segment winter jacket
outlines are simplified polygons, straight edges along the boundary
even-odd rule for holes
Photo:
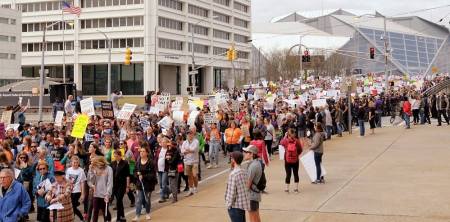
[[[8,189],[4,194],[0,189],[0,222],[16,222],[22,217],[28,215],[29,210],[31,206],[31,203],[29,195],[25,189],[24,189],[23,185],[14,180]]]

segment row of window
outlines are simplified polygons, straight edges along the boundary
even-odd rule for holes
[[[209,52],[209,46],[200,44],[194,44],[194,51],[195,53],[208,54]],[[189,43],[188,46],[188,51],[192,52],[192,43]]]
[[[140,26],[144,25],[144,21],[143,16],[135,16],[131,17],[127,17],[107,18],[93,19],[81,20],[81,29],[101,28],[108,27],[114,27],[135,26]]]
[[[158,4],[165,7],[170,8],[181,11],[183,10],[183,6],[182,2],[181,2],[177,0],[158,0]]]
[[[209,28],[203,26],[197,25],[195,25],[194,30],[194,33],[197,34],[201,35],[208,36],[209,32]],[[189,34],[191,31],[193,25],[194,27],[194,24],[192,24],[190,23],[188,27],[189,27],[188,30]]]
[[[42,48],[42,43],[26,43],[22,44],[22,52],[40,52]],[[59,42],[46,42],[46,51],[62,51],[63,49],[63,42],[61,41],[57,41]],[[73,41],[66,41],[65,44],[65,50],[73,50],[74,48],[74,46]]]
[[[181,51],[183,50],[183,42],[181,41],[169,39],[159,38],[158,41],[158,47],[161,48],[174,50]],[[204,54],[208,54],[209,52],[210,47],[206,45],[198,44],[194,44],[194,52]],[[213,47],[213,54],[216,55],[225,55],[228,49],[226,48],[217,47]],[[248,59],[249,57],[249,52],[239,51],[237,57],[243,59]],[[188,42],[188,51],[192,51],[192,44]]]
[[[81,0],[81,7],[84,8],[92,8],[99,7],[114,6],[124,5],[143,4],[144,2],[144,0]]]
[[[11,4],[2,4],[1,3],[0,8],[6,8],[11,9]]]
[[[136,48],[143,47],[144,45],[144,39],[142,38],[123,38],[119,39],[112,39],[112,48],[123,48],[132,47]],[[82,50],[87,49],[103,49],[107,48],[107,45],[106,40],[102,39],[100,40],[84,40],[80,41],[80,46]]]
[[[16,38],[17,37],[13,36],[0,35],[0,42],[16,42]]]
[[[11,60],[15,60],[16,58],[16,54],[0,53],[0,59],[5,60],[9,59]]]
[[[30,23],[22,24],[22,32],[35,32],[42,31],[48,26],[55,22],[56,21],[52,21],[50,22],[32,23]],[[62,30],[63,28],[63,23],[57,23],[53,25],[46,29],[49,31],[50,30]],[[74,29],[72,28],[74,27],[68,24],[73,23],[73,21],[66,21],[66,25],[65,29],[68,30]]]
[[[198,6],[192,5],[188,5],[188,12],[191,14],[197,15],[202,17],[206,17],[207,18],[209,14],[209,10]]]
[[[183,29],[183,22],[176,20],[171,19],[162,17],[158,17],[158,25],[161,27],[177,30],[182,31]]]
[[[4,24],[15,25],[16,23],[16,19],[11,19],[3,17],[0,17],[0,24]]]
[[[61,10],[62,8],[61,2],[59,1],[48,1],[44,2],[28,3],[18,4],[18,8],[21,9],[22,12],[33,12],[46,11]],[[73,0],[68,0],[65,2],[67,2],[72,5],[73,4]]]

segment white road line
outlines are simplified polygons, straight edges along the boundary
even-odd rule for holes
[[[219,176],[227,172],[230,172],[230,169],[226,169],[220,172],[210,176],[205,179],[202,180],[198,183],[201,184],[202,184]],[[135,207],[134,209],[129,211],[125,213],[125,217],[126,217],[134,213],[135,213]],[[158,200],[156,200],[151,202],[151,205],[157,204],[158,202]],[[115,217],[110,221],[116,221],[117,218]],[[143,209],[144,211],[146,210],[144,209]]]

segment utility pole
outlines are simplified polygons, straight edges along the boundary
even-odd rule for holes
[[[384,30],[384,34],[383,38],[384,42],[384,49],[385,65],[384,69],[385,81],[385,88],[386,92],[388,91],[389,83],[389,75],[387,70],[388,66],[388,48],[386,24],[386,18],[387,17],[383,16]]]

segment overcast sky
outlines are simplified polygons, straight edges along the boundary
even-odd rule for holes
[[[437,7],[446,5],[450,5],[450,0],[252,0],[252,14],[254,22],[266,22],[271,20],[271,18],[291,13],[295,11],[305,11],[340,8],[345,9],[368,10],[376,10],[387,16],[392,16],[401,13],[414,11],[422,9]],[[436,22],[450,12],[450,7],[444,7],[446,8],[437,9],[419,13],[415,13],[412,15],[417,15],[432,21]],[[449,25],[450,15],[448,15],[445,20],[445,24]]]

